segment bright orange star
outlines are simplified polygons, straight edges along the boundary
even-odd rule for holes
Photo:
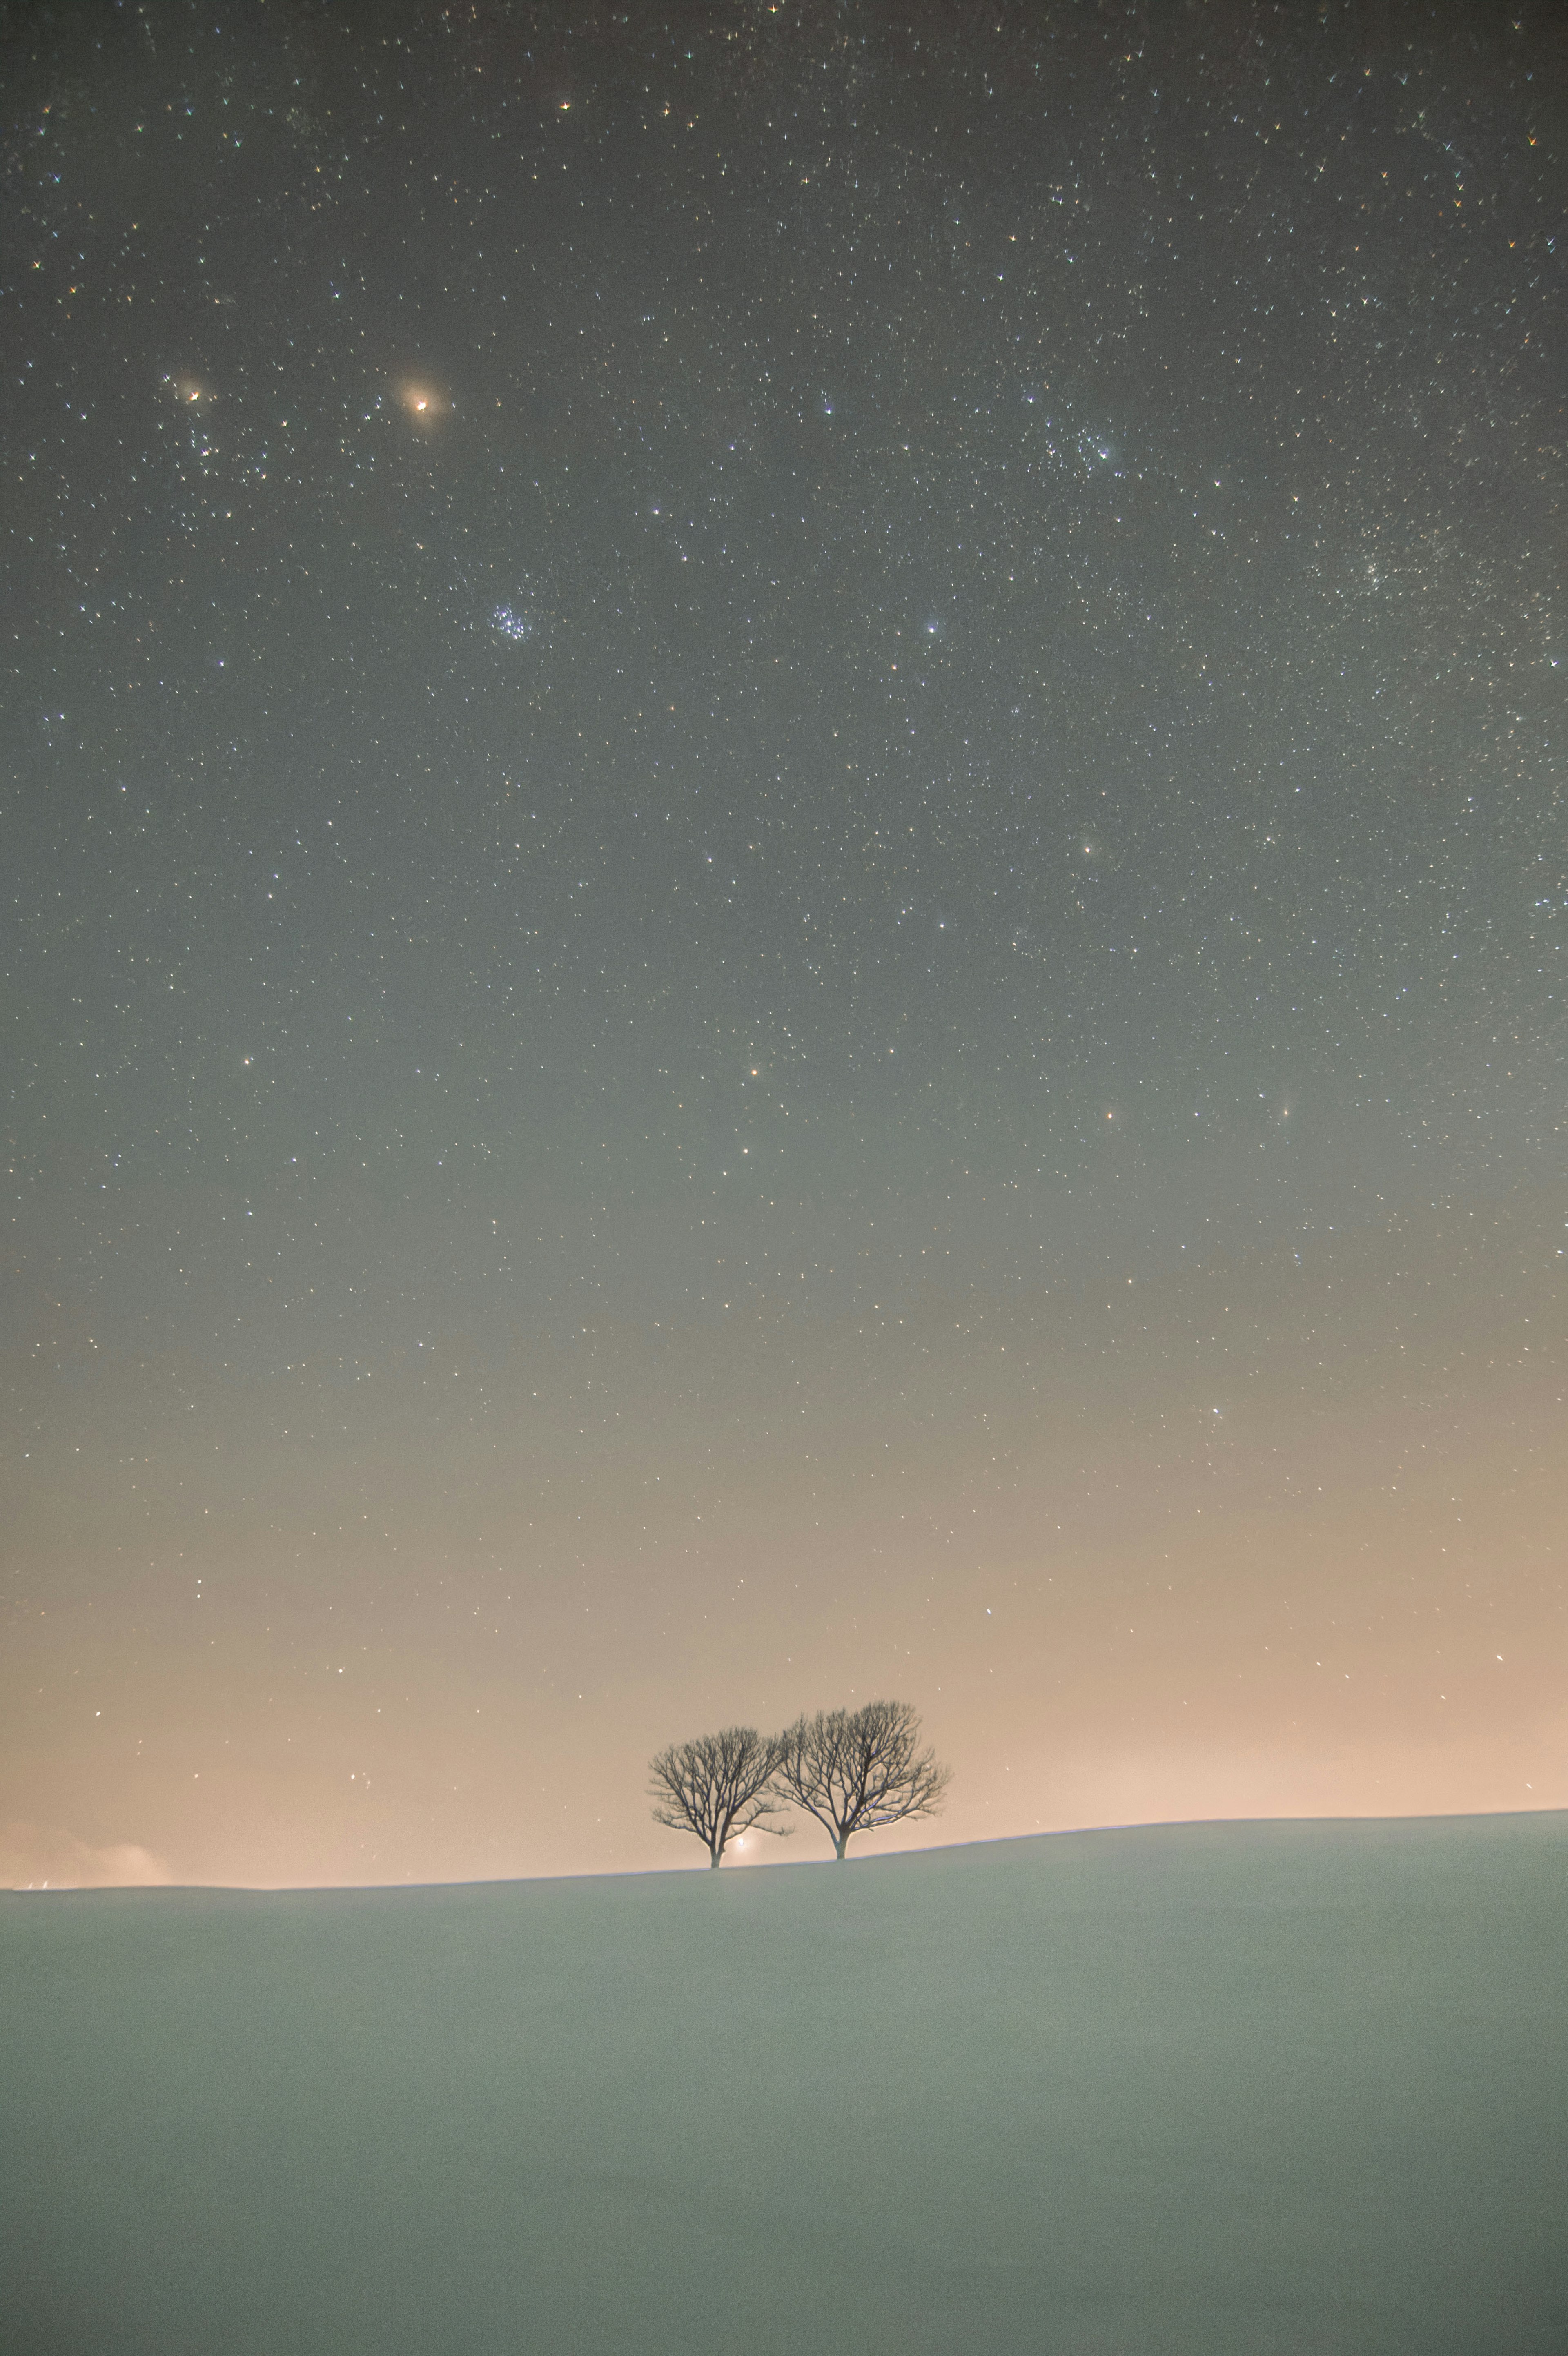
[[[403,380],[394,386],[395,396],[411,421],[420,427],[431,427],[443,420],[450,413],[453,404],[443,392],[427,380]]]

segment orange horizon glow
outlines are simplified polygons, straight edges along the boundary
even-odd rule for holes
[[[707,1858],[646,1814],[645,1761],[665,1740],[887,1695],[912,1700],[955,1780],[941,1816],[861,1842],[859,1854],[1136,1822],[1520,1812],[1568,1806],[1568,1746],[1556,1566],[1568,1503],[1552,1350],[1478,1267],[1435,1314],[1407,1230],[1392,1262],[1373,1234],[1323,1253],[1295,1306],[1275,1258],[1029,1302],[971,1289],[960,1323],[938,1293],[876,1332],[821,1318],[584,1333],[571,1361],[543,1337],[487,1361],[474,1338],[443,1344],[442,1381],[534,1436],[516,1461],[461,1421],[434,1427],[421,1369],[386,1362],[364,1387],[363,1420],[325,1448],[304,1437],[296,1385],[245,1408],[282,1457],[233,1426],[219,1393],[62,1341],[91,1432],[166,1396],[133,1494],[112,1448],[35,1445],[25,1517],[41,1610],[14,1612],[0,1681],[11,1759],[0,1881],[312,1886],[676,1869]],[[1217,1322],[1269,1333],[1270,1365],[1243,1384],[1178,1361]],[[752,1870],[827,1853],[806,1823],[731,1860]],[[581,1453],[581,1402],[604,1396],[618,1438],[613,1468]],[[38,1363],[14,1370],[21,1406],[59,1379]],[[144,1533],[139,1565],[122,1557],[128,1499]],[[985,1413],[956,1425],[942,1404],[963,1390]],[[443,1470],[436,1495],[421,1472],[434,1445]],[[672,1425],[678,1398],[714,1404]],[[1113,1346],[1092,1376],[1084,1344]]]

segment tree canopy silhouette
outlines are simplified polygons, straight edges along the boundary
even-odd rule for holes
[[[761,1735],[752,1728],[731,1728],[666,1748],[650,1763],[650,1793],[656,1822],[696,1835],[709,1847],[711,1868],[719,1868],[728,1839],[755,1827],[783,1837],[791,1828],[767,1825],[765,1818],[784,1812],[784,1804],[770,1788],[779,1757],[780,1738]]]
[[[921,1720],[911,1704],[879,1699],[853,1712],[838,1710],[800,1719],[780,1737],[773,1787],[812,1815],[833,1837],[837,1859],[844,1860],[848,1840],[859,1833],[937,1812],[952,1770],[938,1764],[932,1751],[916,1751]]]

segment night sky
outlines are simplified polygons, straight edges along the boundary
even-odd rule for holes
[[[706,1866],[705,1852],[649,1820],[645,1760],[681,1736],[890,1695],[913,1701],[955,1778],[945,1814],[863,1849],[1171,1816],[1497,1810],[1568,1804],[1564,607],[1568,26],[1557,6],[704,3],[680,7],[63,2],[0,15],[5,575],[0,955],[8,1213],[1,1306],[0,1878],[308,1883]],[[831,1854],[814,1826],[738,1860]]]

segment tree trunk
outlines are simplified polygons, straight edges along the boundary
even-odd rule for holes
[[[716,1869],[720,1866],[722,1852],[720,1847],[712,1851],[710,1855],[710,1868]]]
[[[836,1837],[836,1855],[838,1861],[845,1861],[848,1834],[845,1833]]]

